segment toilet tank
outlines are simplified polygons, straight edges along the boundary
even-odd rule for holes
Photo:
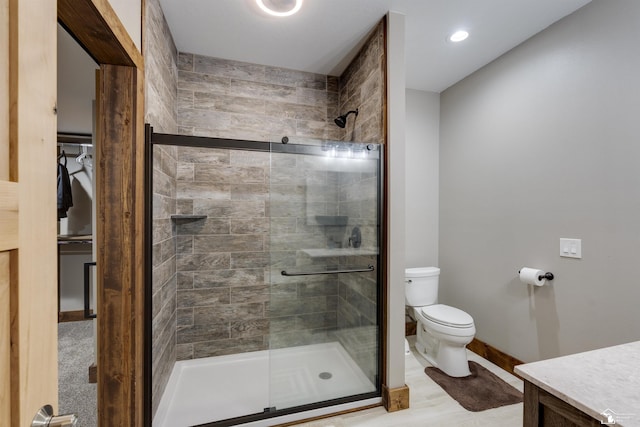
[[[423,267],[419,268],[409,268],[405,269],[405,295],[406,305],[413,307],[417,307],[435,304],[437,303],[439,277],[440,269],[436,267]]]

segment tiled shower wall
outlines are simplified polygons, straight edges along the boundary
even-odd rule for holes
[[[178,316],[177,355],[179,360],[259,350],[266,348],[269,324],[267,316],[269,289],[265,282],[264,268],[269,261],[267,208],[269,153],[210,148],[178,147],[177,209],[179,214],[195,214],[207,217],[195,220],[178,220],[177,225]]]
[[[156,146],[153,153],[153,237],[152,260],[152,296],[153,300],[152,313],[152,355],[153,395],[154,413],[157,406],[176,359],[176,241],[171,218],[176,209],[176,175],[177,167],[176,156],[177,152],[176,147]]]
[[[144,49],[145,71],[145,122],[153,126],[155,132],[168,133],[177,133],[177,79],[178,75],[177,64],[178,53],[167,23],[158,0],[145,0],[145,44]]]
[[[153,294],[152,320],[153,330],[153,354],[152,369],[153,381],[152,400],[154,414],[176,359],[176,263],[175,240],[170,216],[176,212],[176,148],[157,146],[154,152],[153,224],[153,258],[152,272]],[[177,50],[158,0],[146,0],[145,5],[145,44],[144,48],[145,70],[145,121],[153,126],[156,132],[177,133],[176,117],[177,113]]]
[[[362,139],[368,142],[383,142],[384,56],[384,26],[382,22],[371,34],[363,49],[341,78],[182,53],[178,56],[178,133],[201,136],[278,142],[285,135],[316,139]],[[202,266],[190,261],[178,262],[178,269],[187,268],[179,276],[179,305],[178,359],[259,350],[270,345],[277,347],[325,340],[319,335],[338,326],[338,278],[332,275],[295,279],[282,277],[276,267],[269,280],[274,284],[270,294],[264,276],[259,277],[258,271],[269,263],[267,230],[240,235],[225,228],[214,230],[218,237],[199,235],[195,224],[178,225],[179,252],[185,248],[192,251],[185,259],[206,259],[218,267]],[[263,166],[264,182],[254,182],[237,169],[246,165],[217,162],[226,166],[219,170],[216,180],[235,186],[247,182],[242,202],[237,193],[214,190],[216,184],[200,180],[203,176],[185,177],[205,191],[211,191],[224,200],[225,209],[197,194],[192,206],[188,203],[188,191],[179,196],[178,209],[181,213],[201,213],[213,208],[216,212],[205,221],[221,220],[218,215],[245,217],[245,222],[264,227],[270,219],[274,222],[272,256],[278,259],[278,266],[314,263],[318,268],[339,264],[339,259],[307,260],[295,253],[300,244],[323,240],[317,247],[325,246],[325,226],[319,226],[299,211],[305,207],[306,192],[300,194],[310,172],[292,158],[281,155],[283,169],[279,172],[276,157],[273,171],[276,194],[268,194],[268,164]],[[356,283],[343,283],[343,315],[350,314],[339,323],[360,326],[376,319],[370,315],[371,305],[375,303],[375,295],[362,284],[371,282],[362,278]],[[357,120],[341,130],[333,122],[334,117],[352,108],[361,108]],[[338,176],[333,175],[333,200],[319,203],[325,214],[338,214]],[[241,273],[249,291],[242,296],[242,303],[235,295],[244,285],[236,278]],[[277,182],[281,171],[287,182]],[[342,209],[353,209],[352,204],[343,203]],[[188,271],[203,267],[208,273]],[[240,308],[229,306],[235,304],[254,304]],[[291,171],[299,167],[297,176],[291,177]],[[191,171],[181,159],[179,166]],[[192,282],[190,274],[201,279]],[[347,233],[345,228],[332,234]],[[213,232],[207,224],[205,233]],[[244,269],[252,270],[247,278]],[[216,286],[206,285],[208,279]]]
[[[286,69],[190,54],[180,52],[178,60],[178,125],[180,134],[263,141],[280,141],[283,136],[295,136],[322,139],[338,139],[341,133],[332,120],[337,116],[338,96],[338,78],[334,77]]]
[[[339,111],[343,114],[351,110],[359,109],[359,115],[354,120],[354,115],[349,116],[347,125],[338,139],[346,141],[385,143],[386,89],[385,23],[384,18],[372,32],[361,50],[339,78]]]
[[[184,149],[159,155],[176,162],[175,200],[163,194],[165,205],[175,203],[177,213],[207,213],[208,219],[190,222],[174,220],[178,255],[169,251],[171,221],[166,221],[170,206],[154,221],[154,291],[163,290],[154,301],[154,325],[169,325],[175,317],[180,331],[177,337],[177,359],[256,350],[267,346],[266,329],[271,326],[273,346],[305,343],[312,334],[316,338],[336,325],[367,324],[371,293],[362,282],[341,284],[342,316],[351,315],[340,320],[337,278],[330,276],[296,282],[275,280],[270,294],[265,279],[269,245],[266,225],[272,217],[271,229],[278,266],[314,264],[321,266],[340,264],[338,259],[312,260],[296,254],[290,240],[326,239],[321,226],[283,208],[276,218],[271,211],[280,209],[266,202],[279,196],[267,193],[269,170],[264,158],[241,155],[239,151],[218,152],[215,163],[223,166],[221,174],[202,165],[210,154],[190,154]],[[147,106],[145,116],[158,132],[277,142],[285,135],[306,138],[384,142],[384,27],[382,23],[375,29],[362,51],[340,78],[182,53],[177,54],[157,0],[149,0],[147,4],[148,33],[146,39]],[[154,360],[154,390],[163,388],[170,370],[172,347],[169,343]],[[332,119],[352,108],[361,108],[354,127],[353,115],[344,131],[335,126]],[[300,197],[300,185],[282,182],[278,191],[285,202]],[[170,343],[171,328],[154,329],[154,342]],[[340,211],[336,192],[336,200],[325,200],[325,210]],[[286,154],[282,159],[274,159],[274,167],[290,168]],[[175,299],[170,294],[171,286],[178,287]],[[327,173],[327,183],[338,178]],[[332,230],[331,235],[340,235],[344,230]],[[258,182],[260,173],[265,175],[263,183]],[[298,303],[285,303],[295,297]]]

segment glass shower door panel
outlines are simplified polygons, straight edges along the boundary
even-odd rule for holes
[[[380,146],[373,144],[343,143],[331,142],[316,146],[291,144],[272,146],[269,190],[270,252],[269,340],[270,356],[270,392],[272,408],[283,409],[337,399],[349,399],[378,391],[379,348],[378,335],[379,312],[378,273],[380,206]]]

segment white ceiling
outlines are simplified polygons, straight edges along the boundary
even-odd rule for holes
[[[159,0],[179,51],[331,75],[340,75],[371,29],[389,10],[406,14],[406,75],[408,88],[440,92],[483,66],[568,14],[587,4],[591,0],[305,0],[299,13],[287,19],[267,16],[257,8],[254,0]],[[447,34],[464,27],[471,35],[467,41],[455,44],[446,41]]]

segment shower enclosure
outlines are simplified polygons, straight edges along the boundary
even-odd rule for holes
[[[380,272],[382,147],[377,144],[288,139],[272,143],[160,134],[147,129],[147,183],[149,226],[147,314],[148,389],[147,416],[155,426],[232,425],[247,423],[267,426],[275,420],[303,419],[309,412],[361,406],[380,398],[381,378],[381,276]]]

